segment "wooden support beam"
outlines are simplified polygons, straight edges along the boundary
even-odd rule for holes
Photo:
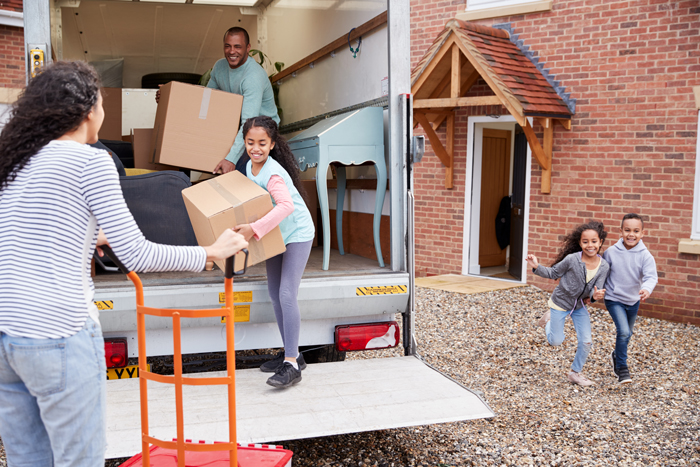
[[[561,126],[567,130],[571,130],[571,120],[569,119],[555,119],[555,121],[561,125]]]
[[[429,78],[435,69],[449,51],[451,51],[451,48],[455,41],[454,37],[450,36],[443,45],[442,45],[428,64],[426,68],[421,74],[411,88],[411,93],[415,96]],[[450,76],[448,72],[446,76]]]
[[[346,34],[322,48],[292,65],[288,68],[273,76],[271,81],[274,83],[290,75],[294,72],[320,59],[330,55],[330,53],[342,47],[347,47],[347,43],[354,40],[387,23],[387,10],[363,24],[354,29],[349,35]]]
[[[474,69],[469,75],[466,75],[464,81],[461,85],[461,92],[462,96],[466,95],[472,87],[480,77],[478,71]],[[437,130],[446,118],[446,116],[442,116],[436,120],[433,124],[433,129],[437,131]],[[468,61],[467,63],[471,68],[471,65]]]
[[[460,107],[495,105],[501,105],[501,99],[497,96],[479,96],[477,97],[464,97],[444,99],[420,99],[414,100],[413,107],[415,109],[442,109]]]
[[[459,47],[455,44],[453,44],[452,49],[451,81],[451,90],[450,97],[454,99],[460,97],[460,90],[461,82],[460,73],[461,69],[460,62],[460,52]]]
[[[446,136],[447,138],[447,153],[449,157],[450,165],[446,168],[445,179],[445,189],[452,189],[454,185],[453,183],[454,177],[454,151],[455,143],[454,145],[455,137],[455,114],[454,112],[447,116]]]
[[[549,169],[549,165],[543,149],[539,142],[535,133],[527,118],[525,121],[526,125],[522,127],[533,154],[534,154],[540,166],[544,170]]]
[[[414,120],[418,122],[424,130],[435,153],[445,167],[450,167],[450,159],[438,136],[432,128],[425,114],[414,111]]]
[[[541,192],[547,194],[551,193],[552,160],[553,142],[553,136],[554,124],[552,120],[548,118],[546,127],[544,125],[543,147],[544,153],[548,168],[542,170]]]

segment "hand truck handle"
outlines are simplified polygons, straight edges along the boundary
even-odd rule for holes
[[[110,246],[104,245],[100,247],[105,255],[111,259],[119,269],[122,273],[128,275],[130,272],[128,268],[118,259],[116,255],[113,251]]]
[[[248,249],[242,249],[239,253],[245,253],[244,266],[242,271],[233,271],[235,255],[232,256],[226,259],[225,266],[225,278],[230,279],[235,275],[244,275],[246,272],[248,260],[249,253]]]

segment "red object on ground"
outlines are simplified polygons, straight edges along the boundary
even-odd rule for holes
[[[238,445],[238,467],[291,467],[293,453],[279,446],[265,445],[252,445],[244,446]],[[185,467],[229,467],[229,451],[198,452],[192,451],[186,451]],[[150,450],[150,463],[152,467],[166,467],[177,466],[177,451],[162,448],[154,445]],[[139,453],[121,465],[121,467],[142,467],[142,454]]]

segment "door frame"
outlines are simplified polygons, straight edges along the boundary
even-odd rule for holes
[[[476,146],[476,123],[517,123],[514,117],[510,115],[502,115],[497,118],[489,116],[470,116],[467,120],[467,160],[465,178],[465,190],[462,260],[462,275],[478,277],[484,276],[469,273],[470,259],[470,252],[475,241],[478,250],[478,230],[475,235],[472,231],[473,226],[478,227],[478,221],[480,217],[480,201],[481,177],[474,177],[474,167],[478,169],[480,174],[481,162],[481,145],[479,141],[479,150],[475,152]],[[524,225],[522,269],[520,283],[526,284],[526,272],[527,264],[525,259],[528,249],[528,239],[529,225],[532,153],[529,144],[527,148]],[[532,125],[534,119],[528,118]],[[514,143],[514,138],[511,142],[511,147]],[[475,260],[478,261],[478,253]],[[511,172],[513,167],[511,163]]]

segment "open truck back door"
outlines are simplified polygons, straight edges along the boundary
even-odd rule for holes
[[[445,376],[415,356],[377,358],[310,365],[304,370],[302,382],[282,391],[265,385],[268,375],[256,369],[238,370],[236,374],[237,434],[239,443],[265,443],[342,434],[493,417],[494,413],[480,396]],[[110,382],[107,403],[108,439],[107,458],[130,457],[141,450],[141,440],[138,379],[127,379]],[[185,438],[194,440],[219,441],[228,439],[227,402],[226,387],[184,386]],[[173,386],[149,382],[149,426],[151,436],[162,439],[177,438]],[[201,377],[216,375],[207,373],[188,376]]]

